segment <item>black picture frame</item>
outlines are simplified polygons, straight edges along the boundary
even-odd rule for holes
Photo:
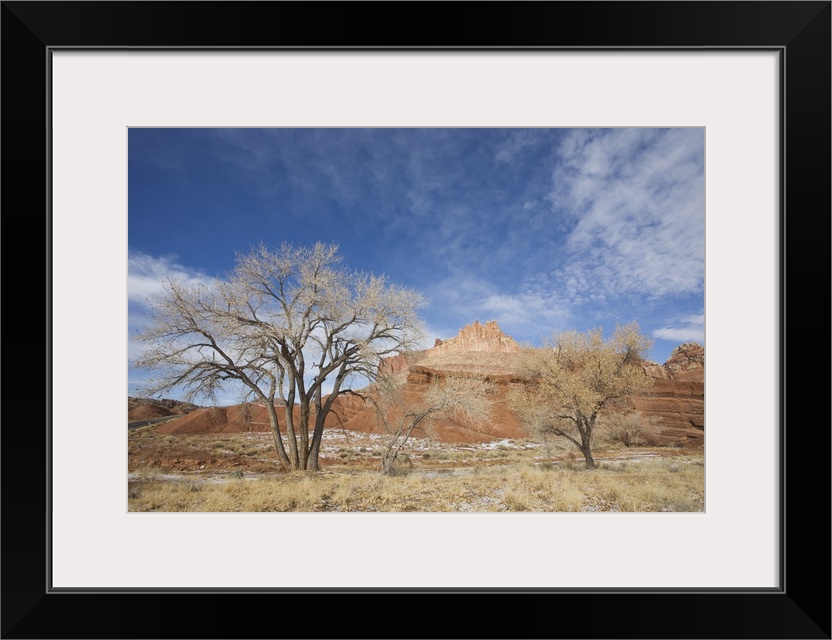
[[[3,384],[2,475],[2,638],[233,637],[406,637],[813,638],[830,638],[830,479],[829,378],[812,370],[828,371],[830,262],[830,2],[394,2],[2,2],[2,203],[7,226],[3,282],[5,355]],[[54,592],[49,585],[49,435],[52,428],[50,363],[51,351],[49,82],[51,51],[67,47],[87,49],[162,48],[402,48],[525,49],[529,47],[624,50],[684,48],[703,50],[765,49],[779,51],[783,83],[781,97],[780,328],[781,532],[780,588],[768,590],[495,590],[357,590],[159,592],[154,590]],[[403,617],[393,629],[383,622],[385,609]]]

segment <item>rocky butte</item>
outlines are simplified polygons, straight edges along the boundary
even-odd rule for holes
[[[481,325],[478,321],[462,328],[456,337],[446,340],[437,339],[433,348],[418,352],[399,355],[385,360],[380,367],[386,373],[395,375],[402,381],[401,392],[406,399],[417,402],[434,381],[439,381],[451,374],[484,376],[494,384],[495,396],[491,418],[486,424],[474,425],[458,420],[444,420],[433,425],[433,435],[442,442],[482,442],[495,439],[528,437],[527,431],[508,408],[505,398],[511,386],[526,384],[516,373],[514,363],[521,346],[502,331],[494,320]],[[655,422],[652,444],[675,444],[679,446],[700,446],[704,440],[704,347],[694,343],[685,343],[674,350],[666,363],[643,362],[646,372],[654,378],[654,383],[633,395],[625,404],[640,411]],[[255,405],[200,409],[158,426],[157,431],[169,433],[203,433],[268,430],[265,408]],[[342,395],[336,400],[327,421],[327,427],[369,432],[380,432],[373,404],[353,395]],[[371,385],[361,393],[373,393]]]
[[[440,355],[449,353],[470,352],[516,353],[519,349],[519,344],[512,338],[504,334],[500,329],[496,321],[489,321],[483,325],[476,321],[460,330],[456,337],[444,341],[437,338],[434,346],[430,351],[432,355]]]

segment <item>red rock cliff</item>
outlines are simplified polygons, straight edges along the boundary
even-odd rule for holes
[[[677,443],[687,446],[698,446],[704,444],[704,347],[696,343],[685,343],[674,349],[667,361],[662,366],[655,363],[645,363],[645,369],[654,379],[653,384],[637,392],[631,399],[633,407],[641,412],[645,417],[654,419],[658,428],[654,439],[657,444],[670,444]]]
[[[476,321],[461,329],[456,337],[446,340],[436,340],[436,346],[429,350],[429,354],[436,355],[463,352],[490,352],[513,353],[519,351],[518,343],[503,333],[495,321],[491,321],[481,324]]]

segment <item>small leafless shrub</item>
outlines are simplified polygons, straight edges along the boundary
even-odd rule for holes
[[[629,411],[627,412],[612,412],[603,416],[603,420],[601,424],[603,433],[608,441],[623,444],[626,448],[650,445],[654,440],[655,434],[658,427],[658,419],[654,417],[648,417],[637,411]]]

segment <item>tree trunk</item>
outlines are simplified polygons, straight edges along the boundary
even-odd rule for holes
[[[274,406],[273,401],[267,401],[266,406],[273,435],[280,462],[286,472],[292,468],[288,457],[284,448],[280,434],[277,414]]]
[[[382,474],[387,475],[392,475],[392,471],[395,460],[390,451],[386,451],[382,456],[381,463],[382,470]]]
[[[307,469],[314,471],[319,471],[319,455],[323,432],[325,419],[328,409],[324,409],[316,416],[314,429],[311,441],[307,463]]]
[[[307,463],[306,470],[315,471],[319,471],[318,454],[317,448],[313,451],[310,451],[309,456],[306,462]]]
[[[321,404],[321,388],[319,385],[315,393],[315,425],[312,436],[311,443],[308,448],[308,457],[304,468],[314,471],[319,471],[319,455],[326,418],[335,400],[340,394],[340,386],[346,376],[346,364],[342,364],[340,369],[328,398],[325,403]],[[308,427],[306,432],[308,435]]]
[[[595,469],[596,465],[592,456],[589,448],[581,447],[581,451],[584,455],[587,469]]]
[[[393,475],[395,465],[399,452],[407,438],[407,434],[403,436],[400,429],[388,443],[382,454],[381,460],[382,472],[385,475]]]
[[[582,445],[580,448],[585,458],[587,469],[594,469],[596,465],[591,454],[591,446],[592,432],[595,420],[595,413],[589,419],[583,418],[583,428],[580,429]]]
[[[301,394],[300,425],[299,424],[300,441],[298,449],[299,451],[299,469],[304,470],[309,469],[309,424],[311,412],[310,403],[306,395]]]
[[[289,455],[293,469],[298,469],[299,463],[296,435],[294,424],[294,416],[295,380],[293,376],[290,379],[290,386],[288,395],[284,403],[284,408],[286,420],[287,434],[287,438],[289,446]]]

